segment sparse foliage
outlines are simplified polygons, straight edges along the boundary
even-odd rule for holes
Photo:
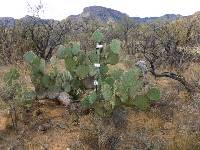
[[[20,76],[19,71],[15,68],[11,68],[4,76],[4,85],[1,89],[0,93],[1,97],[9,107],[10,109],[10,113],[12,121],[13,128],[17,128],[18,117],[17,117],[20,110],[20,109],[30,107],[34,99],[35,100],[36,96],[34,92],[34,91],[28,89],[24,83],[20,80]]]

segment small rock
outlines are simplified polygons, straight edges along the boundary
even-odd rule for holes
[[[51,120],[46,121],[48,122],[42,124],[38,126],[38,131],[46,131],[52,127],[52,123]]]
[[[44,124],[43,124],[38,127],[38,131],[48,131],[46,130],[50,129],[51,125],[50,127],[50,124],[46,123]]]
[[[70,96],[69,94],[65,92],[61,92],[58,98],[58,99],[63,105],[68,106],[69,105],[71,101]]]
[[[55,99],[59,96],[59,92],[47,92],[47,98],[51,99]]]

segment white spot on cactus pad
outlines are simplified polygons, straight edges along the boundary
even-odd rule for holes
[[[101,45],[97,44],[96,47],[98,49],[103,48],[103,45]]]
[[[94,82],[94,85],[98,85],[98,81],[96,79]]]
[[[100,67],[100,64],[99,63],[95,63],[94,66],[98,68]]]

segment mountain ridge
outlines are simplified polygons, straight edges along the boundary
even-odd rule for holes
[[[173,21],[178,19],[185,16],[183,16],[179,14],[166,14],[162,16],[158,17],[143,17],[145,18],[137,17],[131,17],[127,14],[113,9],[101,6],[88,6],[90,7],[85,7],[83,10],[83,12],[77,15],[71,15],[66,18],[69,19],[77,21],[82,18],[88,18],[92,17],[100,20],[101,21],[106,22],[111,21],[118,22],[122,21],[124,17],[128,17],[138,23],[150,23],[155,21],[159,19],[159,20],[164,21]],[[29,20],[31,16],[28,16],[28,15],[24,17],[19,19],[16,19],[12,17],[0,17],[0,25],[2,25],[10,27],[15,25],[15,21],[17,20],[21,20],[26,22]],[[52,19],[41,19],[44,21],[53,20],[57,21],[58,20]]]
[[[180,17],[184,17],[182,15],[178,14],[166,14],[162,16],[158,17],[143,17],[145,18],[139,17],[131,17],[127,14],[113,9],[100,6],[88,6],[90,7],[85,7],[83,10],[83,12],[77,15],[71,15],[67,18],[74,20],[84,17],[94,17],[102,21],[106,22],[111,20],[112,21],[118,21],[116,22],[122,21],[124,17],[128,17],[133,20],[139,23],[150,23],[158,19],[165,21],[173,21],[180,18]]]

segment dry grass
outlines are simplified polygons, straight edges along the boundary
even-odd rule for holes
[[[15,149],[31,149],[44,150],[42,149],[57,150],[67,149],[74,150],[91,150],[100,149],[105,150],[114,148],[118,150],[131,149],[150,149],[161,150],[159,149],[168,150],[196,150],[200,149],[200,115],[199,110],[195,109],[189,105],[193,102],[184,88],[179,83],[167,78],[159,79],[155,79],[150,76],[150,83],[155,84],[161,89],[162,95],[161,101],[149,111],[145,112],[141,112],[134,109],[128,108],[125,111],[125,121],[126,123],[124,127],[118,128],[113,123],[112,118],[102,119],[97,118],[91,114],[79,117],[75,114],[70,114],[67,109],[53,102],[45,101],[42,103],[36,103],[34,106],[33,111],[29,112],[23,114],[20,125],[22,131],[18,133],[17,137],[11,130],[7,129],[0,131],[0,136],[5,135],[6,140],[0,143],[0,149],[7,149],[13,145],[13,141],[19,141],[14,143]],[[199,64],[193,64],[191,63],[189,68],[183,72],[183,75],[190,81],[194,80],[200,73]],[[24,81],[31,85],[27,70],[25,66],[21,66],[20,68]],[[1,68],[0,79],[2,79],[1,75],[7,71],[9,67]],[[127,67],[122,64],[115,66],[116,67],[126,69]],[[1,120],[5,121],[4,115],[0,120],[0,125],[2,125]],[[169,68],[162,68],[161,72],[166,70]],[[196,98],[199,102],[199,97]],[[63,65],[61,63],[61,70]]]
[[[179,149],[181,150],[196,149],[200,148],[199,137],[199,131],[191,131],[191,126],[187,123],[187,119],[195,123],[192,118],[196,116],[195,120],[197,120],[198,115],[190,114],[183,112],[174,111],[171,121],[165,120],[162,116],[163,111],[158,108],[153,109],[149,112],[139,112],[132,109],[126,109],[126,122],[127,122],[126,126],[120,129],[115,128],[110,118],[108,124],[101,120],[95,119],[93,115],[87,115],[80,118],[77,125],[76,118],[72,115],[70,115],[66,109],[60,106],[56,106],[55,104],[47,102],[37,108],[37,112],[25,119],[30,123],[24,128],[26,129],[24,133],[20,143],[22,144],[25,149],[37,149],[41,150],[46,148],[52,150],[60,150],[69,148],[73,150],[79,149],[88,150],[98,149],[99,145],[103,149],[106,147],[107,141],[110,137],[116,137],[119,139],[116,145],[117,149],[121,150],[126,149],[144,149],[151,146],[158,149],[163,149],[174,150]],[[45,130],[39,130],[44,126],[48,125],[50,124],[49,128]],[[101,133],[97,132],[97,128],[101,130]],[[196,126],[199,124],[196,121]]]

